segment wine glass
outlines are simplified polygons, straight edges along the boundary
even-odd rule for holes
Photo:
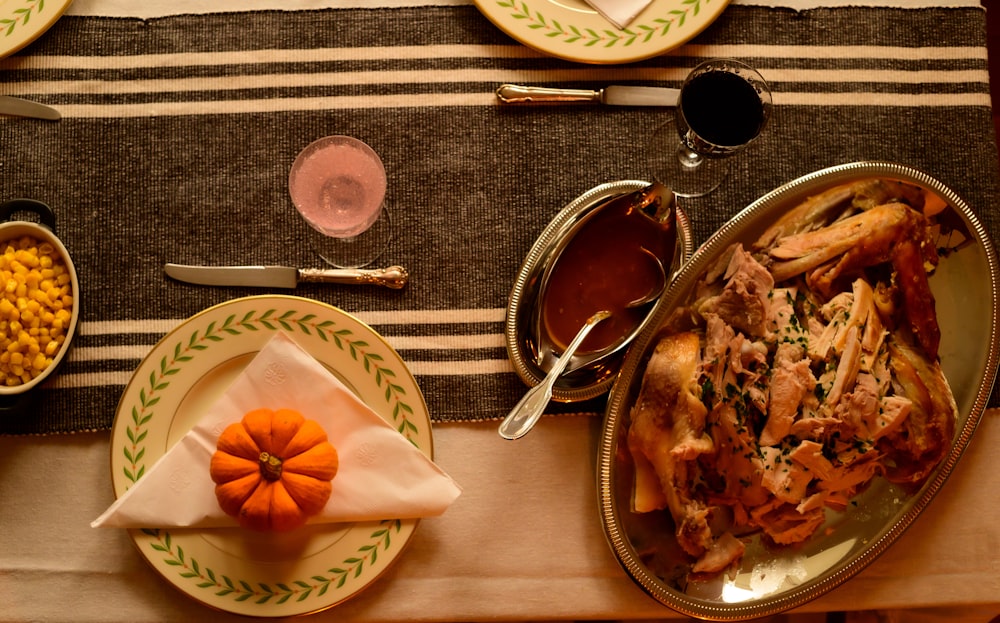
[[[310,226],[309,243],[323,260],[336,267],[355,268],[369,264],[381,255],[391,238],[391,224],[385,202],[387,179],[383,163],[376,152],[364,142],[349,136],[335,135],[319,139],[306,146],[294,160],[289,175],[289,193],[296,209]]]
[[[731,59],[713,59],[701,63],[690,72],[682,85],[674,116],[655,131],[649,145],[649,157],[653,176],[679,196],[693,197],[706,195],[719,186],[729,170],[728,157],[742,150],[760,135],[771,115],[772,101],[769,86],[759,72],[745,63]]]

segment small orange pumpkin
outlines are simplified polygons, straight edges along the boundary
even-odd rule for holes
[[[240,422],[229,425],[220,436],[210,464],[210,471],[219,504],[226,513],[237,518],[241,526],[260,531],[286,531],[300,526],[324,507],[332,492],[331,481],[336,474],[339,464],[337,450],[329,443],[326,433],[319,424],[290,409],[258,409],[246,413]]]

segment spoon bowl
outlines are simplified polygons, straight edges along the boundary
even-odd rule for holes
[[[626,304],[625,307],[630,309],[639,307],[656,301],[664,291],[667,281],[666,273],[662,262],[656,254],[642,246],[640,250],[652,260],[656,269],[657,279],[648,293]]]

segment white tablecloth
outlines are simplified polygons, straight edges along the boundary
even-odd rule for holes
[[[440,425],[435,428],[436,461],[463,485],[464,493],[442,517],[422,520],[407,551],[381,579],[352,599],[312,618],[319,621],[469,621],[493,619],[668,619],[680,617],[644,594],[622,571],[606,543],[599,519],[594,480],[598,418],[545,417],[534,431],[517,442],[504,441],[496,434],[496,423]],[[107,433],[28,438],[0,437],[0,620],[127,622],[143,621],[246,620],[213,612],[172,588],[136,553],[125,531],[89,528],[89,523],[112,501]],[[1000,485],[994,450],[1000,443],[1000,413],[990,412],[943,491],[900,540],[865,571],[798,612],[944,608],[953,619],[985,623],[1000,612],[1000,509],[995,497]]]
[[[313,617],[316,621],[441,621],[571,619],[680,619],[643,593],[620,568],[605,540],[598,515],[595,481],[595,459],[600,417],[545,417],[533,432],[517,442],[505,442],[496,433],[497,422],[435,425],[436,461],[464,487],[464,493],[443,516],[422,521],[406,553],[380,580],[348,602]],[[89,523],[111,503],[109,433],[105,432],[35,437],[0,437],[0,621],[243,621],[247,619],[215,612],[180,594],[144,562],[123,530],[89,528]],[[985,623],[1000,612],[1000,470],[996,469],[995,450],[1000,444],[1000,412],[988,412],[966,454],[938,497],[900,540],[867,569],[837,589],[800,609],[799,614],[833,611],[907,610],[892,621],[945,620]],[[470,4],[470,0],[222,0],[212,3],[201,0],[75,0],[69,14],[144,17],[193,12],[334,6],[377,7]],[[977,0],[934,3],[927,0],[792,2],[743,0],[740,4],[809,5],[978,6]]]

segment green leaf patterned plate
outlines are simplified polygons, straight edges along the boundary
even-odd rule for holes
[[[71,3],[71,0],[0,0],[0,59],[19,50],[33,41],[51,27],[62,15]]]
[[[210,308],[186,320],[157,343],[135,371],[120,400],[112,429],[111,444],[112,482],[116,498],[138,481],[167,450],[182,438],[277,331],[286,332],[428,457],[433,458],[430,418],[421,391],[399,355],[371,328],[336,307],[294,296],[255,296],[233,300]],[[141,555],[169,582],[192,598],[219,610],[261,617],[283,617],[310,613],[336,605],[374,582],[403,551],[419,520],[386,519],[382,521],[307,526],[285,534],[256,533],[239,529],[137,529],[128,531]]]
[[[589,6],[584,0],[474,0],[478,9],[500,29],[523,44],[547,54],[568,60],[589,63],[628,63],[662,54],[683,44],[698,34],[715,20],[728,5],[729,0],[654,0],[624,29],[619,29]]]

